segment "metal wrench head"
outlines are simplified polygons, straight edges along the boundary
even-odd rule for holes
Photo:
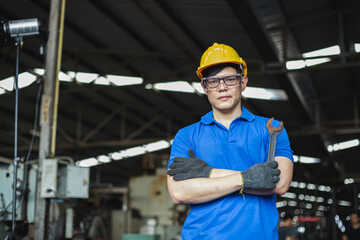
[[[280,133],[283,129],[283,123],[281,120],[279,127],[275,128],[272,124],[272,123],[274,119],[275,118],[271,118],[267,121],[266,126],[271,136],[272,135],[275,133]]]

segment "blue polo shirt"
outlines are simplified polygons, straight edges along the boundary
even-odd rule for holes
[[[257,116],[242,107],[242,115],[234,120],[228,129],[214,120],[212,111],[203,116],[199,122],[181,129],[176,135],[173,142],[168,167],[172,162],[173,157],[188,157],[188,149],[192,148],[196,156],[215,168],[243,171],[258,163],[266,162],[269,140],[269,134],[266,127],[267,118]],[[191,209],[182,229],[182,240],[195,239],[237,239],[248,239],[257,240],[278,239],[277,227],[278,219],[278,213],[276,207],[276,195],[258,196],[245,193],[244,197],[236,192],[208,202],[197,204],[190,204]],[[287,134],[285,129],[278,135],[275,156],[283,156],[293,160],[292,152]],[[280,121],[273,120],[273,126],[278,127]]]

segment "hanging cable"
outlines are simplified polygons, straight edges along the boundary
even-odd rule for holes
[[[31,153],[35,139],[36,135],[36,130],[38,122],[39,116],[39,110],[41,95],[42,90],[43,86],[43,76],[42,76],[40,81],[36,101],[35,111],[35,115],[33,129],[32,136],[28,152],[24,162],[24,181],[22,193],[23,193],[22,196],[21,200],[19,202],[19,206],[21,205],[24,199],[25,198],[28,179],[27,180],[28,170],[28,166]]]
[[[18,139],[18,97],[19,91],[18,86],[19,66],[20,50],[22,42],[22,37],[17,37],[16,40],[16,68],[14,85],[15,91],[15,111],[14,142],[14,172],[13,189],[12,220],[12,230],[11,239],[13,239],[15,235],[16,221],[16,197],[17,177],[17,171],[18,163],[20,160],[18,156],[17,157]]]

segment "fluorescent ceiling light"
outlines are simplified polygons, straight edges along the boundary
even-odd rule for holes
[[[305,66],[305,61],[303,60],[295,60],[291,61],[288,61],[286,62],[286,66],[287,70],[292,70],[301,69],[305,67],[306,65]]]
[[[318,188],[319,191],[326,192],[331,192],[331,187],[329,186],[319,185]]]
[[[296,181],[291,181],[290,186],[293,187],[297,188],[299,185],[300,184]]]
[[[345,185],[354,183],[354,179],[352,178],[348,178],[344,180],[344,183]]]
[[[354,44],[355,52],[359,53],[357,52],[360,52],[360,43],[356,43]]]
[[[70,82],[74,81],[73,80],[73,78],[67,74],[63,73],[65,72],[60,71],[58,75],[59,81]]]
[[[338,203],[338,205],[343,206],[351,206],[352,204],[352,203],[348,201],[340,200]]]
[[[145,148],[142,146],[139,146],[135,147],[120,151],[124,154],[124,157],[131,157],[141,155],[146,153]]]
[[[295,201],[288,201],[288,206],[295,207],[297,206],[297,202]]]
[[[136,156],[145,154],[148,152],[152,152],[168,148],[170,147],[173,141],[173,139],[172,139],[168,141],[166,140],[162,140],[147,144],[123,150],[117,152],[109,153],[108,156],[104,155],[101,155],[96,158],[91,158],[82,160],[77,162],[78,166],[79,164],[84,165],[88,166],[89,165],[93,166],[97,165],[101,163],[108,163],[112,160],[118,161],[119,160]]]
[[[335,45],[335,46],[328,47],[326,48],[320,49],[313,51],[302,54],[303,59],[304,58],[307,58],[323,56],[339,55],[341,53],[339,45]]]
[[[326,207],[322,205],[319,205],[318,208],[319,211],[325,211],[326,209]]]
[[[12,77],[10,77],[5,79],[4,79],[0,81],[0,88],[4,89],[8,91],[12,91],[14,87],[13,84],[14,86],[14,79],[16,78]]]
[[[280,196],[286,198],[296,199],[296,194],[291,192],[287,192],[284,194]]]
[[[192,82],[192,87],[198,92],[202,94],[205,94],[204,89],[202,87],[200,82]]]
[[[306,188],[310,190],[315,190],[317,186],[317,189],[322,192],[331,192],[332,188],[330,186],[320,185],[318,186],[314,184],[310,183],[299,182],[295,181],[291,181],[290,186],[290,187],[304,189]],[[314,196],[299,194],[298,197],[301,200],[305,200],[322,202],[325,200],[320,198],[316,199],[315,196]],[[360,199],[360,195],[359,193],[359,197]]]
[[[44,69],[36,68],[32,70],[34,71],[34,72],[40,75],[44,75],[45,74],[45,70]]]
[[[105,77],[112,83],[117,86],[121,86],[134,85],[142,84],[143,83],[143,79],[139,77],[120,76],[118,75],[106,75]]]
[[[181,92],[194,93],[195,91],[194,87],[191,86],[188,82],[184,81],[176,81],[172,82],[162,83],[157,83],[153,84],[153,88],[157,90],[172,91]]]
[[[6,92],[5,90],[0,88],[0,95],[3,94],[7,93]]]
[[[35,80],[36,82],[37,77],[34,75],[28,72],[24,72],[24,73],[19,74],[18,83],[19,88],[23,88],[28,86],[32,84]]]
[[[308,183],[307,185],[307,189],[311,190],[315,190],[316,189],[316,185],[314,184]]]
[[[124,158],[123,154],[120,153],[122,152],[114,152],[112,153],[109,154],[110,159],[111,157],[112,159],[117,161],[118,160],[122,160],[120,159]]]
[[[155,142],[148,144],[144,145],[146,152],[152,152],[168,148],[169,146],[170,148],[170,143],[168,141],[162,140],[160,141]]]
[[[330,152],[337,151],[346,149],[359,146],[360,144],[360,143],[359,139],[355,139],[351,140],[334,144],[332,145],[328,145],[327,149],[329,153]]]
[[[306,210],[307,209],[312,209],[312,204],[308,203],[305,205]]]
[[[243,96],[247,98],[251,98],[269,100],[284,100],[284,101],[288,99],[288,97],[285,91],[277,89],[269,89],[253,87],[247,87],[243,93]]]
[[[309,59],[305,60],[305,65],[308,67],[324,63],[329,62],[332,60],[329,58],[318,58],[316,59]]]
[[[168,148],[171,146],[173,139],[169,141],[163,140],[157,141],[152,143],[146,144],[142,146],[138,146],[133,148],[122,150],[118,152],[114,152],[109,154],[109,157],[113,159],[114,160],[118,160],[144,154],[148,152],[152,152]]]
[[[95,158],[87,158],[89,159],[84,159],[79,161],[76,163],[78,166],[85,167],[91,167],[99,164],[98,160]]]
[[[18,86],[19,88],[23,88],[28,86],[32,84],[37,78],[36,76],[28,72],[23,72],[25,73],[20,73],[18,76]],[[8,91],[12,91],[14,89],[14,85],[15,77],[10,77],[0,81],[0,88],[4,89]]]
[[[74,79],[76,77],[76,73],[72,71],[68,71],[67,74],[70,78]]]
[[[300,156],[294,155],[293,154],[294,162],[297,162],[305,164],[314,164],[319,163],[322,161],[318,158],[304,156]]]
[[[320,163],[320,159],[319,158],[309,157],[304,156],[300,156],[299,158],[299,162],[302,163],[307,164],[311,164]]]
[[[103,77],[100,77],[96,79],[94,83],[98,85],[110,85],[110,81],[107,79]]]
[[[97,157],[98,161],[102,163],[107,163],[111,162],[111,160],[109,156],[101,155]]]
[[[287,70],[292,70],[301,69],[303,68],[312,66],[328,62],[332,61],[331,60],[330,58],[319,58],[315,59],[297,60],[288,61],[286,62],[286,66]]]
[[[305,227],[301,226],[299,227],[298,227],[297,231],[302,234],[305,233],[306,230]]]
[[[86,83],[90,83],[97,79],[99,75],[100,74],[93,73],[77,72],[76,74],[76,78],[75,78],[77,82]]]
[[[69,72],[67,73],[71,73],[72,77],[69,75],[64,73],[64,72],[60,71],[58,74],[58,77],[59,81],[71,82],[74,77],[76,76],[75,72]],[[35,67],[34,72],[40,75],[44,75],[45,74],[45,70],[44,69],[36,68]]]
[[[132,148],[131,147],[130,151],[126,150],[124,150],[117,152],[109,154],[109,158],[110,157],[114,160],[120,160],[126,158],[128,158],[134,156],[140,155],[142,154],[137,152],[137,151],[141,152],[138,150],[140,149],[142,153],[143,152],[144,152],[142,148],[144,147],[137,147],[134,149]],[[128,154],[129,153],[131,154]]]
[[[305,195],[305,201],[309,201],[313,202],[317,199],[316,198],[315,196]]]
[[[287,201],[279,201],[281,202],[276,202],[276,207],[278,208],[285,207],[287,205]]]

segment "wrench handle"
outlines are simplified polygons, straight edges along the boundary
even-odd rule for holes
[[[267,162],[269,162],[274,161],[276,146],[276,144],[277,138],[280,133],[280,131],[278,132],[273,132],[270,136],[269,144],[268,155]]]

